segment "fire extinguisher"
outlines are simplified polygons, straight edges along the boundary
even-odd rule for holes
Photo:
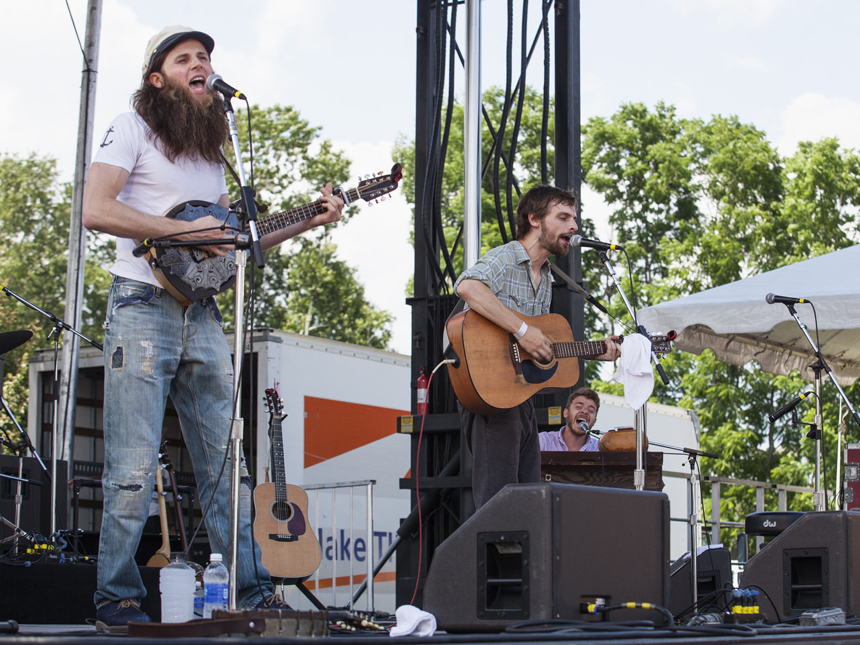
[[[429,393],[428,390],[428,380],[425,374],[425,368],[422,366],[417,382],[417,416],[423,416],[427,413]]]

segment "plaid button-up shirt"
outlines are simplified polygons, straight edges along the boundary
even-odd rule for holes
[[[549,313],[552,293],[551,288],[552,280],[549,259],[541,268],[541,284],[536,288],[531,272],[532,262],[525,249],[519,241],[513,241],[489,251],[474,265],[462,273],[455,285],[455,290],[464,279],[474,279],[484,283],[499,299],[503,305],[520,313],[533,316]]]

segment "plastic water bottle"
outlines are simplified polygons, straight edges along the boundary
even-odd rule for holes
[[[204,605],[204,592],[202,582],[198,580],[195,581],[194,602],[194,617],[195,619],[203,617]]]
[[[206,568],[203,575],[204,599],[203,618],[212,618],[213,610],[228,610],[229,592],[229,575],[227,569],[222,563],[222,554],[213,552],[210,557],[210,563]]]
[[[161,595],[161,618],[163,623],[174,623],[190,621],[194,618],[193,611],[195,580],[194,570],[186,564],[184,553],[171,553],[171,563],[161,569],[160,574],[159,586]]]

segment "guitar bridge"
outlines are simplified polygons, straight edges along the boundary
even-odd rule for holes
[[[515,375],[522,377],[522,358],[520,354],[520,348],[513,335],[509,333],[509,348],[511,360],[514,367]]]
[[[273,534],[269,534],[269,539],[274,541],[281,542],[293,542],[298,540],[297,536],[293,535]]]

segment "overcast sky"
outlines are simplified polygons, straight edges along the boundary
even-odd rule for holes
[[[846,148],[860,147],[860,92],[856,70],[859,48],[860,2],[850,0],[585,0],[581,1],[582,117],[609,116],[624,102],[642,102],[651,107],[660,100],[676,106],[680,116],[708,119],[712,114],[733,115],[764,130],[783,155],[793,154],[798,141],[837,135]],[[94,138],[98,142],[112,117],[129,109],[128,99],[139,83],[144,47],[149,38],[166,25],[181,24],[209,33],[216,40],[213,61],[216,71],[260,105],[289,104],[353,160],[353,179],[346,187],[354,187],[358,175],[391,169],[391,147],[399,133],[411,137],[414,130],[416,4],[410,0],[251,0],[241,3],[218,0],[104,0]],[[6,98],[0,105],[0,122],[4,123],[0,153],[51,155],[58,159],[62,181],[73,178],[82,59],[64,0],[29,0],[4,3],[4,36],[0,43]],[[406,283],[413,270],[413,254],[408,242],[411,211],[399,197],[361,213],[334,235],[341,257],[354,266],[371,302],[395,314],[393,349],[410,354],[410,309],[404,304]],[[483,85],[504,84],[505,1],[485,0],[482,4]],[[605,231],[606,207],[586,191],[584,211]],[[83,41],[87,0],[67,0]],[[529,70],[530,85],[541,84],[540,65]]]

